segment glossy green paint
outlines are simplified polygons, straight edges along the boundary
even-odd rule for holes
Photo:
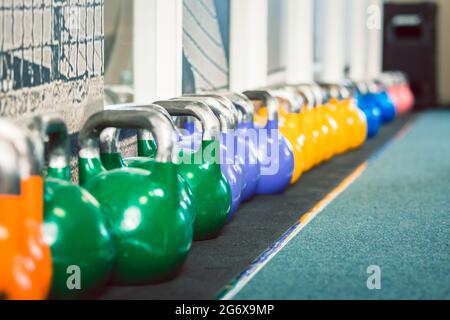
[[[102,153],[101,156],[101,161],[105,169],[110,170],[126,167],[126,165],[124,162],[120,153]]]
[[[176,165],[171,163],[153,163],[154,171],[150,172],[142,169],[122,168],[102,172],[95,167],[89,167],[99,165],[100,159],[95,160],[79,158],[80,175],[85,179],[84,186],[100,203],[116,245],[117,253],[114,265],[113,282],[124,285],[142,284],[160,281],[172,276],[183,264],[191,247],[192,241],[192,220],[189,208],[185,208],[176,201],[180,197]]]
[[[47,176],[52,178],[61,180],[65,181],[69,181],[71,180],[71,176],[70,167],[60,168],[51,168],[50,166],[47,170]]]
[[[95,198],[83,189],[66,181],[50,177],[45,179],[44,190],[44,232],[45,238],[51,249],[52,254],[53,274],[51,293],[51,297],[58,299],[69,299],[86,297],[92,292],[106,284],[110,276],[115,256],[115,245],[103,219],[103,214],[99,204]],[[77,274],[77,270],[70,269],[72,265],[79,267],[81,290],[69,290],[67,284],[69,277]]]
[[[79,170],[78,174],[79,176],[79,181],[80,185],[83,185],[87,183],[90,179],[107,171],[103,166],[100,158],[79,158],[78,164]]]
[[[203,141],[198,151],[192,152],[189,150],[182,150],[179,157],[184,160],[179,166],[179,172],[190,186],[192,190],[196,203],[196,217],[194,225],[194,240],[205,240],[215,237],[225,225],[231,206],[231,190],[229,185],[220,168],[220,163],[203,159],[202,154],[204,150],[215,150],[219,153],[220,147],[219,141]],[[201,159],[200,163],[197,159]]]
[[[187,209],[190,214],[192,223],[194,223],[196,216],[196,201],[192,190],[189,184],[182,175],[178,172],[177,176],[178,182],[178,189],[180,196],[179,202],[182,207]],[[152,174],[155,170],[154,166],[155,162],[148,158],[137,157],[135,158],[129,158],[122,161],[126,166],[133,168],[139,168],[148,171]],[[117,161],[114,162],[117,163]]]
[[[154,161],[150,158],[138,157],[123,159],[120,153],[101,153],[101,157],[103,165],[106,169],[110,170],[129,167],[134,168],[139,168],[147,171],[151,174],[154,170]],[[179,194],[180,194],[180,206],[187,208],[190,214],[192,222],[194,222],[196,214],[195,200],[191,189],[189,185],[182,175],[177,174]]]
[[[137,143],[138,154],[139,156],[148,157],[153,157],[156,155],[157,147],[155,141],[151,140],[138,140]]]

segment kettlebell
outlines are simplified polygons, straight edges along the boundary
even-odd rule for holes
[[[182,186],[186,183],[189,188],[191,202],[195,203],[195,214],[193,215],[194,231],[194,240],[201,240],[208,239],[217,235],[223,227],[227,219],[230,208],[230,191],[224,176],[217,173],[218,168],[220,172],[220,165],[212,162],[209,158],[203,159],[203,152],[214,151],[213,147],[219,135],[219,124],[217,119],[211,111],[200,102],[182,101],[160,101],[151,105],[141,106],[140,109],[150,109],[159,110],[160,107],[170,119],[171,114],[175,116],[191,116],[195,117],[201,121],[203,128],[203,137],[200,150],[188,150],[180,148],[180,161],[177,160],[179,180]],[[125,159],[121,162],[130,167],[135,167],[145,169],[150,171],[152,162],[146,155],[138,157]],[[152,138],[139,130],[141,137]],[[116,139],[112,149],[118,150],[117,141]],[[185,197],[182,197],[183,205],[188,205]],[[105,143],[109,149],[111,143]],[[142,140],[144,144],[147,140]],[[212,189],[211,190],[211,186],[216,186]]]
[[[140,168],[151,172],[153,167],[153,159],[157,150],[156,145],[153,139],[151,132],[142,129],[138,130],[138,141],[149,151],[149,156],[143,157],[134,157],[123,159],[121,153],[119,143],[120,129],[114,128],[106,128],[100,135],[100,154],[103,166],[109,170],[128,167]],[[195,222],[196,212],[196,207],[194,196],[190,185],[179,172],[177,175],[180,198],[180,205],[190,213],[192,222]],[[145,111],[150,109],[162,113],[172,123],[172,119],[165,109],[160,106],[153,104],[146,105],[130,104],[119,104],[117,105],[110,105],[105,107],[106,110],[132,110]],[[153,150],[153,145],[155,146]]]
[[[254,107],[251,101],[245,96],[239,93],[227,92],[218,92],[222,95],[230,100],[235,106],[240,115],[240,119],[236,131],[236,141],[235,148],[237,155],[237,161],[240,161],[245,182],[241,196],[241,202],[249,201],[256,193],[261,173],[261,169],[258,157],[258,142],[257,131],[254,125]]]
[[[381,112],[381,118],[383,125],[392,121],[396,118],[396,109],[394,104],[387,94],[386,90],[382,87],[380,83],[375,80],[368,82],[368,88],[369,90],[368,95],[368,99],[371,99],[375,105],[377,105]]]
[[[349,150],[354,149],[360,146],[364,143],[367,136],[367,120],[365,114],[360,110],[356,104],[356,101],[354,97],[354,93],[346,86],[342,84],[328,84],[326,87],[330,95],[329,103],[333,105],[337,105],[342,111],[345,116],[345,123],[342,127],[345,131],[346,138],[345,139],[345,143],[337,150],[337,154],[341,154]]]
[[[278,103],[276,98],[271,95],[269,91],[265,90],[257,90],[253,91],[247,91],[243,93],[247,98],[253,101],[261,101],[263,108],[267,108],[267,120],[265,126],[258,129],[258,157],[261,167],[261,174],[257,189],[257,194],[275,194],[283,192],[290,184],[294,170],[294,157],[292,147],[285,137],[279,132],[278,117]]]
[[[322,94],[323,111],[325,115],[334,121],[332,133],[332,138],[333,142],[331,146],[331,150],[328,150],[327,159],[333,156],[341,154],[348,150],[351,137],[351,127],[353,123],[350,118],[348,111],[343,102],[342,96],[338,86],[334,84],[324,83],[320,84],[320,90]]]
[[[354,149],[358,148],[364,144],[366,140],[367,136],[368,127],[367,118],[363,111],[359,108],[357,104],[357,100],[355,96],[355,89],[344,84],[340,84],[339,87],[341,92],[342,102],[347,111],[349,115],[353,120],[354,125],[351,134],[349,149]]]
[[[317,121],[315,115],[316,97],[310,85],[305,84],[301,85],[295,86],[290,90],[304,98],[305,104],[300,113],[300,123],[299,125],[305,137],[305,141],[303,151],[305,162],[304,172],[311,170],[315,165],[315,160],[317,157],[317,153],[323,152],[320,150],[319,139],[320,133],[317,127]]]
[[[201,126],[201,136],[200,147],[196,149],[183,148],[181,152],[181,160],[180,169],[183,175],[193,186],[193,192],[198,198],[199,208],[194,227],[195,232],[195,240],[207,240],[215,237],[220,233],[231,214],[232,208],[233,190],[226,176],[226,171],[223,170],[222,163],[221,143],[220,139],[221,133],[221,125],[219,120],[206,102],[196,100],[191,98],[186,97],[176,99],[154,102],[163,107],[173,116],[181,117],[188,116],[192,117],[198,120]]]
[[[358,105],[365,114],[367,121],[368,130],[367,131],[367,138],[369,139],[377,135],[381,127],[382,119],[381,110],[369,94],[369,90],[367,84],[364,82],[359,82],[355,84],[357,89],[355,95]]]
[[[47,143],[48,156],[44,154],[44,149],[37,155],[42,163],[48,158],[47,173],[44,182],[44,234],[46,241],[52,252],[53,275],[51,290],[51,297],[58,299],[83,298],[103,287],[109,279],[110,274],[115,256],[115,247],[111,236],[103,217],[103,213],[98,202],[92,195],[82,188],[71,183],[69,152],[69,139],[66,125],[63,120],[54,114],[38,115],[29,120],[27,126],[36,136],[36,145]],[[70,290],[68,286],[69,271],[76,265],[80,278],[80,290]]]
[[[240,121],[238,109],[232,101],[227,97],[219,93],[213,93],[205,92],[205,93],[193,95],[186,95],[186,97],[203,97],[215,99],[222,105],[222,114],[226,107],[227,113],[233,117],[231,124],[226,133],[222,133],[221,137],[222,139],[222,144],[226,146],[224,158],[234,159],[234,166],[239,178],[241,186],[240,198],[239,202],[242,202],[242,193],[244,189],[246,189],[247,180],[244,172],[245,154],[238,152],[238,136],[235,131],[239,128]],[[219,114],[219,111],[215,112]],[[233,215],[235,211],[231,214]]]
[[[232,112],[229,105],[227,105],[215,98],[205,95],[201,96],[185,96],[181,98],[171,99],[174,101],[178,100],[199,101],[204,103],[204,107],[210,109],[219,120],[220,126],[220,167],[231,189],[232,200],[231,207],[229,214],[229,218],[232,218],[237,211],[241,202],[241,197],[242,191],[245,185],[241,166],[237,164],[236,157],[234,150],[234,145],[235,141],[234,136],[234,130],[237,124],[237,115]]]
[[[331,111],[327,107],[327,103],[329,102],[320,86],[314,83],[310,85],[315,96],[316,104],[316,108],[315,106],[317,120],[319,124],[319,130],[320,134],[319,137],[319,141],[322,145],[321,149],[321,153],[316,160],[316,166],[323,162],[331,159],[335,153],[335,147],[337,140],[337,134],[338,126],[336,122],[330,115],[329,111]]]
[[[14,275],[14,279],[13,283],[14,287],[12,299],[19,299],[32,300],[43,299],[47,297],[49,291],[52,274],[51,254],[49,248],[44,241],[44,239],[41,229],[43,221],[43,180],[40,174],[42,165],[35,156],[34,151],[35,146],[28,130],[16,124],[5,120],[0,120],[0,139],[12,142],[18,153],[19,160],[16,167],[20,173],[20,195],[19,199],[14,198],[18,203],[20,216],[16,219],[17,225],[17,252],[15,264],[15,269],[18,273]],[[21,275],[24,277],[21,282]],[[29,280],[27,283],[25,279]]]
[[[119,284],[143,284],[163,281],[173,277],[181,268],[190,250],[193,236],[192,214],[180,205],[180,198],[177,174],[177,166],[173,161],[173,150],[176,142],[175,129],[172,123],[162,114],[151,110],[142,111],[126,110],[103,110],[90,116],[79,133],[79,179],[84,188],[92,194],[99,202],[106,218],[115,243],[117,252],[113,269],[113,282]],[[109,127],[140,129],[144,128],[152,133],[157,146],[157,150],[151,173],[143,169],[123,168],[107,171],[102,165],[99,149],[99,137],[102,131]]]
[[[396,114],[399,115],[403,114],[402,105],[402,101],[400,95],[401,90],[399,90],[399,88],[397,80],[393,73],[389,72],[383,72],[377,79],[382,85],[385,89],[387,94],[394,105],[396,110]]]
[[[20,223],[21,216],[21,204],[20,175],[18,165],[21,161],[18,151],[10,142],[2,139],[0,141],[0,153],[2,157],[0,161],[0,232],[2,235],[0,239],[0,296],[4,299],[10,300],[33,299],[42,299],[46,297],[40,293],[35,291],[33,280],[26,267],[27,263],[34,263],[27,253],[25,257],[20,250],[19,243],[25,240],[19,238],[26,235],[23,229],[23,223]],[[0,121],[0,126],[4,124]]]
[[[290,143],[293,149],[294,163],[294,168],[293,175],[291,179],[291,184],[295,184],[300,179],[305,167],[305,160],[303,152],[305,139],[304,135],[300,129],[300,116],[299,112],[304,103],[302,96],[297,96],[289,92],[277,89],[279,90],[270,90],[271,94],[278,99],[278,105],[279,129],[281,133]]]
[[[414,107],[415,101],[415,97],[409,81],[407,76],[404,72],[398,71],[394,74],[397,79],[399,95],[401,101],[402,107],[401,113],[406,113],[410,111]]]

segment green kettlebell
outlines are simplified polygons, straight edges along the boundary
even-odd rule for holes
[[[231,201],[230,187],[220,170],[220,161],[218,161],[219,136],[220,124],[213,112],[204,104],[200,102],[184,101],[160,101],[155,103],[158,107],[163,107],[170,116],[191,116],[199,120],[203,127],[202,142],[200,148],[195,151],[181,149],[179,153],[180,164],[178,169],[180,174],[189,185],[193,193],[196,206],[196,213],[194,225],[194,240],[203,240],[215,237],[222,229],[226,223]],[[136,158],[130,158],[123,161],[131,167],[148,168],[148,157],[140,157]],[[141,139],[142,143],[150,142],[150,135],[146,131],[139,130],[141,137],[146,137],[146,139]]]
[[[26,124],[35,138],[35,157],[43,163],[44,159],[48,158],[47,175],[44,181],[44,237],[51,250],[52,256],[53,274],[51,290],[51,297],[58,299],[84,298],[104,286],[109,279],[115,255],[115,248],[112,237],[107,229],[99,203],[91,194],[82,188],[70,182],[69,141],[66,125],[58,116],[49,114],[34,117]],[[47,145],[48,157],[44,156],[44,144]]]
[[[134,163],[129,167],[140,168],[152,172],[154,161],[148,157],[139,157],[124,159],[122,157],[119,144],[120,129],[116,128],[108,128],[103,130],[100,136],[100,140],[101,158],[103,166],[108,170],[128,167],[130,162]],[[192,222],[194,222],[196,214],[196,205],[192,190],[189,184],[179,172],[177,176],[180,195],[180,205],[186,208],[188,212],[192,212]],[[157,105],[118,104],[105,107],[108,110],[132,110],[147,111],[150,109],[161,113],[165,116],[172,122],[172,119],[165,109]],[[150,132],[146,130],[137,130],[140,132],[145,132],[144,135],[147,136],[149,141],[155,145],[154,152],[151,153],[156,155],[156,145]],[[154,158],[153,154],[150,158]]]
[[[194,225],[194,240],[206,240],[216,237],[221,231],[225,225],[231,208],[231,188],[221,170],[220,163],[220,124],[219,120],[205,103],[182,98],[179,100],[160,101],[153,103],[164,107],[171,116],[189,116],[199,120],[202,128],[201,142],[199,148],[195,150],[181,148],[179,154],[181,160],[180,167],[180,172],[192,188],[198,207],[197,214]]]
[[[128,110],[103,110],[92,115],[84,125],[80,132],[79,172],[80,182],[100,203],[116,244],[117,252],[114,264],[113,279],[115,283],[124,285],[154,283],[173,277],[181,268],[191,248],[193,233],[192,212],[180,205],[180,196],[177,175],[177,165],[172,161],[175,142],[175,129],[172,123],[161,113],[151,110],[146,111]],[[108,171],[102,165],[99,149],[99,137],[101,132],[109,127],[141,129],[145,128],[151,132],[156,141],[157,151],[151,172],[142,169],[128,168],[121,168]]]

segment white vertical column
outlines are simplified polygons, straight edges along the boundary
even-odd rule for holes
[[[367,2],[366,0],[350,0],[350,9],[351,7],[350,18],[347,14],[347,18],[350,19],[350,38],[351,38],[349,50],[350,50],[350,78],[356,81],[360,81],[366,79],[367,63],[367,58],[368,50],[366,18]]]
[[[313,15],[313,0],[287,0],[286,9],[287,38],[286,43],[286,82],[290,84],[309,83],[313,81],[313,67],[314,63],[313,48],[314,35],[313,28],[314,24]]]
[[[368,42],[368,50],[367,73],[367,78],[373,78],[379,76],[382,70],[382,62],[383,40],[383,0],[366,0],[367,9],[366,10],[366,25],[368,32],[367,36]]]
[[[240,91],[265,86],[267,82],[267,27],[268,5],[266,0],[231,0],[230,19],[231,19],[230,34],[230,89],[234,91]]]
[[[182,77],[182,0],[134,0],[134,80],[135,102],[150,102],[159,99],[163,99],[181,95]]]
[[[345,0],[315,0],[319,1],[323,12],[321,12],[315,19],[320,19],[319,23],[323,25],[323,33],[320,38],[321,44],[321,51],[322,61],[320,61],[320,69],[317,76],[317,80],[325,82],[337,82],[342,80],[344,76],[345,62]]]

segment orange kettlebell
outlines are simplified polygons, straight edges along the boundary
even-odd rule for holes
[[[10,299],[14,299],[18,291],[19,284],[15,275],[19,275],[23,283],[31,283],[29,276],[20,269],[20,258],[17,251],[18,235],[19,230],[18,225],[18,220],[20,212],[20,177],[17,165],[19,158],[17,151],[9,142],[0,139],[0,153],[2,156],[0,162],[0,296]]]
[[[42,299],[46,298],[49,291],[52,274],[51,253],[49,247],[44,241],[41,229],[43,224],[43,180],[40,174],[42,167],[33,153],[34,148],[43,148],[43,145],[31,140],[31,135],[26,128],[21,128],[7,121],[1,121],[0,126],[0,138],[4,140],[14,137],[13,143],[17,150],[19,159],[18,163],[20,180],[20,194],[18,198],[18,211],[15,236],[14,235],[17,252],[14,258],[15,263],[13,269],[17,287],[10,293],[9,298],[14,299]],[[26,274],[29,281],[21,281],[23,274]]]
[[[35,264],[31,256],[30,247],[24,250],[24,239],[20,237],[26,236],[22,214],[22,204],[20,174],[17,164],[21,162],[17,149],[12,146],[9,142],[0,141],[0,152],[2,156],[0,163],[0,295],[9,300],[28,300],[43,299],[47,295],[42,295],[39,289],[35,287],[36,282],[30,270]]]

